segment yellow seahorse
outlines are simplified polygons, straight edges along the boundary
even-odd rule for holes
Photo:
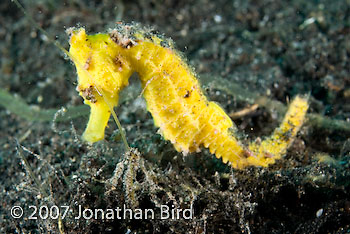
[[[245,148],[237,139],[233,122],[221,107],[215,103],[207,100],[194,73],[174,48],[170,40],[163,39],[137,26],[120,24],[117,28],[106,34],[86,35],[85,30],[81,28],[72,30],[70,40],[70,53],[76,66],[78,75],[78,84],[77,89],[84,100],[91,108],[90,119],[82,138],[89,142],[95,142],[103,139],[105,129],[113,107],[117,106],[119,93],[128,83],[128,79],[134,72],[138,73],[144,89],[144,95],[148,109],[152,115],[155,124],[160,130],[164,138],[172,143],[176,150],[185,154],[196,151],[200,151],[200,146],[208,147],[211,153],[222,159],[224,163],[229,162],[235,168],[243,168],[249,165],[266,166],[283,156],[303,123],[308,106],[307,99],[298,96],[293,100],[287,113],[279,128],[268,138],[260,143],[253,143]]]

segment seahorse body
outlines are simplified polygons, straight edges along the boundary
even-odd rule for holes
[[[176,150],[185,153],[199,151],[202,145],[207,148],[225,163],[229,161],[234,168],[242,168],[248,165],[266,166],[273,162],[283,154],[298,130],[302,123],[307,109],[307,101],[299,98],[297,108],[292,109],[287,119],[281,124],[280,131],[259,145],[251,144],[249,149],[245,149],[238,141],[235,136],[235,125],[220,106],[213,102],[208,101],[202,92],[194,73],[175,50],[170,46],[163,46],[171,43],[151,34],[129,26],[124,26],[123,30],[111,30],[109,34],[86,35],[85,30],[81,29],[73,31],[70,41],[70,53],[75,57],[78,76],[78,90],[86,103],[91,107],[90,119],[83,136],[84,139],[90,142],[94,142],[104,138],[104,131],[110,116],[110,106],[116,106],[118,101],[118,95],[121,89],[128,84],[128,79],[134,72],[138,73],[144,89],[144,96],[147,103],[147,107],[165,139],[171,141]],[[277,146],[265,146],[273,140],[278,142]],[[289,131],[289,137],[285,139],[280,136]],[[283,125],[289,125],[282,130]],[[286,124],[292,119],[292,123]],[[274,153],[272,158],[270,152]]]

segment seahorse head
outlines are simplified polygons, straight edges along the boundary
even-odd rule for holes
[[[119,91],[127,85],[128,85],[128,79],[132,72],[129,64],[120,52],[121,48],[112,41],[108,34],[103,34],[87,35],[84,28],[80,28],[78,29],[73,29],[70,38],[70,49],[69,51],[73,57],[73,61],[76,67],[78,75],[78,91],[81,92],[89,88],[94,87],[104,93],[110,98],[118,99]],[[83,92],[81,95],[85,98]]]
[[[130,64],[122,53],[123,48],[115,43],[108,34],[103,34],[87,35],[83,27],[78,29],[71,29],[70,46],[69,55],[75,64],[78,76],[78,84],[77,89],[84,100],[85,104],[88,104],[91,108],[89,123],[84,133],[83,138],[90,142],[94,142],[103,139],[104,135],[104,130],[107,124],[111,112],[118,103],[119,92],[128,84],[128,79],[132,72]]]

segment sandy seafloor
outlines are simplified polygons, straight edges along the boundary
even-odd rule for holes
[[[288,101],[298,94],[309,95],[310,105],[308,119],[284,158],[268,168],[251,167],[243,170],[233,170],[205,150],[185,156],[175,151],[172,145],[159,135],[143,99],[137,97],[141,91],[137,75],[131,79],[129,89],[125,92],[117,110],[129,144],[141,153],[137,156],[124,155],[125,150],[115,124],[111,120],[104,140],[91,146],[80,139],[88,118],[88,109],[84,108],[76,90],[76,73],[72,63],[38,31],[16,6],[9,0],[3,0],[0,4],[0,184],[0,233],[350,233],[350,227],[350,22],[350,0],[276,1],[262,0],[212,1],[204,0],[84,1],[80,0],[64,1],[23,1],[29,15],[64,47],[69,47],[65,29],[74,26],[84,26],[88,33],[105,32],[119,21],[140,23],[173,40],[200,78],[203,90],[210,99],[217,102],[229,113],[247,108],[263,98],[258,109],[234,120],[237,126],[240,140],[246,142],[269,135],[280,121]],[[76,219],[71,211],[63,219],[45,218],[46,208],[68,206],[76,213],[79,206],[91,209],[123,208],[152,209],[157,213],[160,204],[184,209],[193,206],[192,219],[132,219],[125,217],[110,219]],[[61,108],[72,109],[72,115],[54,121],[53,114]],[[23,216],[18,218],[11,217],[11,209],[14,205],[23,208]],[[39,207],[34,220],[29,217],[34,210],[31,206]],[[113,173],[118,162],[118,173]]]

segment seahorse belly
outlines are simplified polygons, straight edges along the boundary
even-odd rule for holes
[[[229,128],[233,127],[233,123],[223,110],[223,109],[213,102],[209,102],[203,94],[197,79],[194,77],[193,73],[177,54],[170,50],[148,42],[143,42],[129,49],[130,59],[133,62],[138,63],[136,72],[138,72],[145,89],[144,96],[147,102],[147,106],[153,117],[156,125],[159,127],[165,139],[170,140],[178,151],[185,153],[198,151],[202,145],[207,148],[218,157],[222,156],[224,162],[231,161],[233,162],[240,159],[243,151],[242,147],[238,144],[236,139],[229,132]],[[144,66],[140,66],[138,56],[148,54],[149,61],[143,62]],[[227,147],[232,147],[229,153]],[[149,70],[151,66],[152,71]]]
[[[131,64],[138,63],[138,68],[136,71],[139,75],[144,88],[144,96],[147,102],[147,107],[153,117],[156,126],[160,127],[160,130],[164,138],[172,142],[177,150],[185,153],[190,152],[191,143],[195,133],[199,128],[199,120],[196,120],[184,99],[184,95],[182,95],[184,87],[179,86],[179,84],[175,84],[176,78],[175,73],[169,74],[169,64],[176,63],[178,58],[173,55],[171,51],[148,42],[143,43],[135,46],[129,50]],[[142,63],[145,66],[140,66],[139,61],[137,56],[147,54],[147,57],[153,59]],[[186,86],[191,85],[188,79],[188,73],[181,73],[187,76],[187,81]],[[149,71],[149,67],[153,68],[151,72]]]

